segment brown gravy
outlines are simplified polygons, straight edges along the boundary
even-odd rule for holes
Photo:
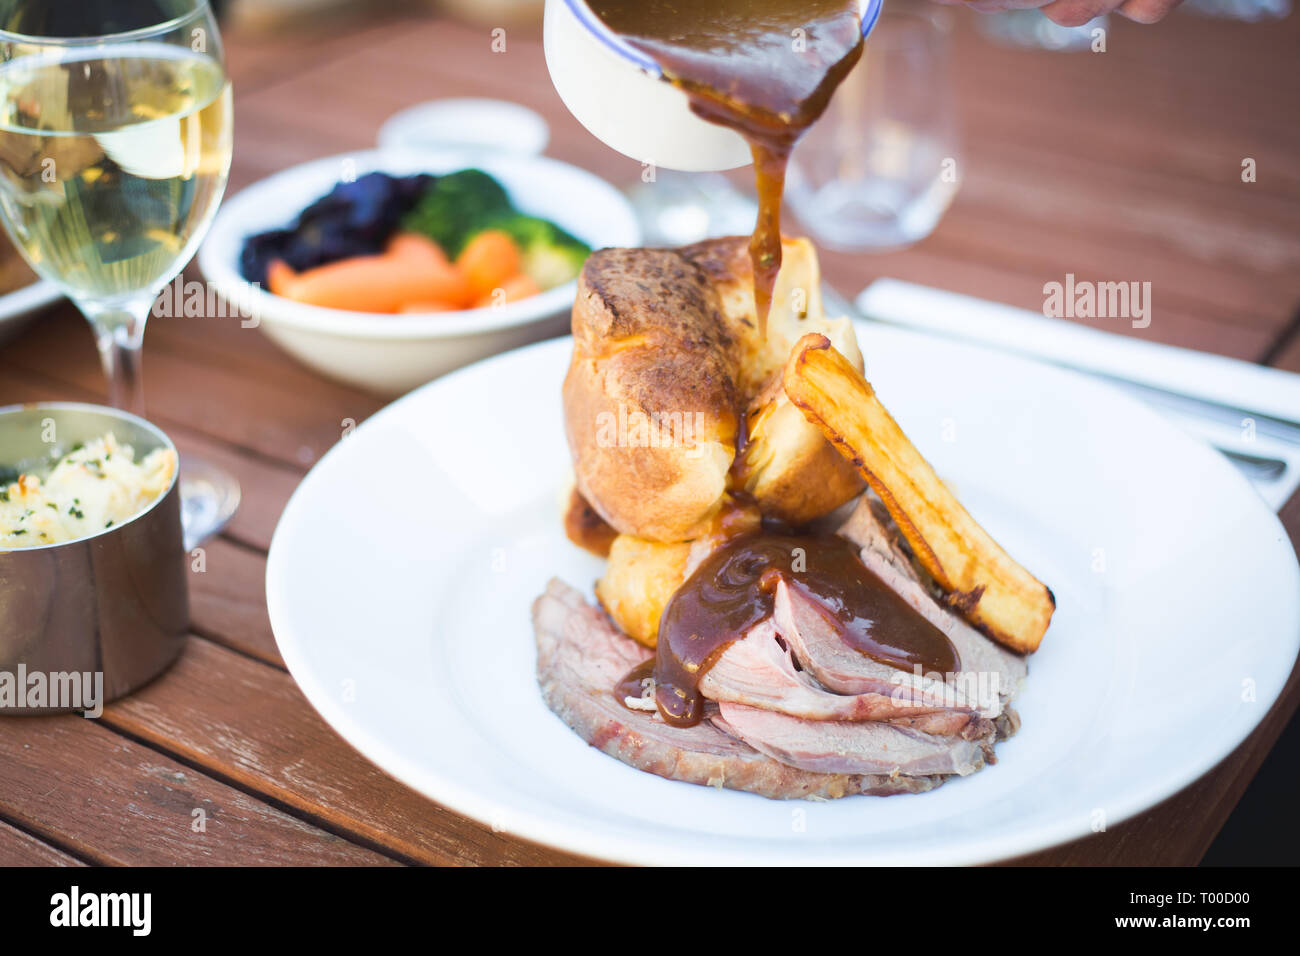
[[[957,652],[946,636],[891,590],[860,561],[855,546],[836,535],[791,535],[762,532],[739,537],[714,551],[672,596],[660,620],[656,656],[627,675],[614,690],[619,700],[642,695],[642,679],[654,676],[657,707],[665,722],[682,727],[700,722],[704,703],[697,687],[701,678],[732,642],[772,614],[777,581],[784,580],[817,600],[844,640],[853,648],[876,661],[908,671],[919,665],[924,672],[953,673],[959,669]]]
[[[565,532],[571,542],[600,557],[607,558],[618,532],[600,516],[576,487],[571,492],[564,518]]]
[[[712,0],[697,2],[674,0],[589,0],[590,9],[614,32],[658,63],[666,80],[685,91],[697,116],[737,131],[749,143],[754,159],[759,212],[750,247],[759,328],[763,332],[781,259],[780,210],[788,157],[800,135],[823,113],[834,90],[857,62],[863,46],[857,0]]]

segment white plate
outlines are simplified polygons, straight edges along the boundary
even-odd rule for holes
[[[1150,807],[1211,769],[1250,733],[1279,694],[1300,648],[1300,572],[1285,530],[1242,477],[1221,457],[1119,392],[1081,376],[974,347],[861,323],[857,328],[873,381],[886,405],[988,530],[1054,589],[1060,606],[1017,704],[1024,722],[1020,735],[998,746],[998,764],[930,794],[788,803],[668,781],[635,770],[587,746],[547,710],[536,689],[529,605],[553,574],[586,588],[600,572],[600,562],[567,543],[560,526],[560,501],[569,469],[558,394],[571,343],[545,342],[479,364],[425,387],[374,416],[324,457],[294,494],[275,534],[266,575],[270,616],[284,660],[314,706],[350,743],[386,771],[442,804],[522,837],[592,857],[643,863],[922,864],[983,862],[1023,854],[1089,834]]]
[[[0,344],[17,333],[35,313],[57,301],[63,294],[54,283],[44,280],[38,280],[26,286],[0,296]],[[0,234],[0,243],[7,240]]]

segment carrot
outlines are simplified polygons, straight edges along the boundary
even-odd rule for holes
[[[499,230],[486,230],[479,233],[468,242],[456,260],[456,265],[466,277],[477,299],[486,296],[495,289],[503,286],[506,281],[520,272],[521,258],[518,246],[508,234]]]
[[[423,263],[437,268],[444,269],[450,267],[450,262],[441,247],[431,239],[424,235],[412,232],[397,232],[388,242],[385,250],[387,255],[414,263]]]
[[[448,260],[441,248],[431,239],[415,233],[399,233],[391,237],[383,254],[350,257],[297,273],[282,260],[273,261],[268,268],[268,284],[272,292],[304,303],[344,310],[389,313],[404,311],[448,311],[468,307],[479,295],[462,272]]]
[[[449,263],[441,271],[431,270],[423,275],[423,281],[418,291],[413,289],[411,293],[403,296],[403,302],[444,302],[455,308],[467,308],[474,300],[473,290],[463,273]]]
[[[395,312],[409,302],[445,302],[458,308],[468,306],[473,300],[473,293],[464,276],[446,261],[440,267],[427,261],[412,261],[412,256],[388,253],[383,255],[354,257],[333,262],[298,274],[286,290],[286,296],[302,302],[337,309],[374,312]]]
[[[474,308],[484,308],[521,300],[540,293],[541,289],[532,278],[524,274],[520,274],[505,280],[502,284],[474,302]]]
[[[274,259],[268,266],[267,273],[268,287],[273,294],[293,298],[290,291],[297,277],[295,270],[281,259]]]
[[[393,293],[392,279],[397,270],[386,256],[372,255],[352,257],[307,270],[299,274],[287,291],[289,297],[301,302],[325,307],[348,310],[386,312],[393,312],[401,302]]]

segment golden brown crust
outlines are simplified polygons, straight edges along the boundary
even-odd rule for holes
[[[743,490],[755,497],[763,512],[800,525],[834,509],[861,490],[856,472],[791,405],[779,386],[779,376],[792,346],[805,331],[825,332],[860,369],[862,363],[849,319],[827,320],[822,313],[819,271],[811,244],[804,240],[785,241],[785,262],[775,290],[766,339],[758,334],[747,238],[730,236],[674,250],[608,249],[593,253],[583,270],[572,317],[574,352],[563,390],[566,425],[579,490],[606,521],[620,532],[655,541],[684,541],[701,536],[729,490]],[[746,420],[741,414],[758,399],[757,413]]]
[[[660,541],[679,541],[694,537],[715,511],[724,491],[736,439],[739,397],[733,380],[734,344],[709,283],[699,269],[672,251],[609,249],[593,253],[582,272],[573,313],[574,352],[563,388],[566,427],[579,489],[596,510],[618,531]]]
[[[621,629],[635,640],[649,647],[656,647],[659,619],[671,596],[686,578],[686,569],[691,550],[690,543],[664,543],[649,541],[629,535],[619,535],[611,546],[606,573],[596,584],[595,592],[602,605]]]

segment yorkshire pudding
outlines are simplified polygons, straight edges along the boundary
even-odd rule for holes
[[[806,239],[787,239],[764,339],[758,331],[747,237],[728,237],[673,250],[607,249],[591,254],[582,272],[572,316],[574,351],[562,392],[566,426],[579,492],[617,532],[657,542],[683,542],[705,534],[731,491],[751,496],[763,514],[798,526],[829,512],[859,493],[863,484],[855,471],[789,401],[781,387],[781,371],[795,343],[805,333],[821,333],[859,370],[863,364],[849,318],[827,319],[822,308],[819,270],[814,249]]]

